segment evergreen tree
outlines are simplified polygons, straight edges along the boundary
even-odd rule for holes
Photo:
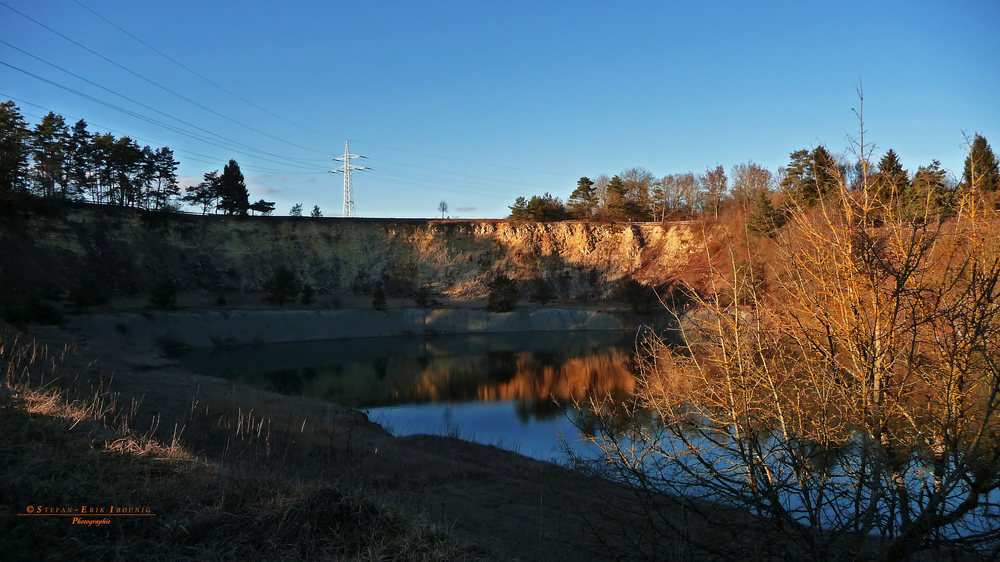
[[[527,204],[527,213],[529,220],[541,222],[547,222],[564,220],[566,212],[564,205],[559,199],[546,192],[543,196],[533,196]]]
[[[238,215],[247,215],[249,208],[249,193],[245,184],[245,180],[237,162],[231,159],[224,169],[219,181],[219,194],[220,198],[219,207],[225,214]]]
[[[873,186],[874,196],[884,203],[888,203],[901,197],[906,191],[909,186],[908,173],[903,168],[895,152],[891,148],[881,159],[878,165],[878,171],[874,179]]]
[[[945,171],[940,168],[940,162],[935,160],[928,166],[921,166],[914,175],[909,188],[904,197],[902,208],[903,215],[909,220],[916,222],[923,222],[933,215],[949,214],[952,207],[952,191],[948,189],[945,179],[946,175]]]
[[[624,183],[618,175],[612,177],[607,186],[607,214],[609,219],[614,220],[625,220],[629,217],[627,196]]]
[[[273,213],[275,206],[275,202],[268,202],[262,199],[252,204],[251,204],[249,208],[251,212],[259,212],[263,216],[269,216]]]
[[[310,214],[311,218],[319,218],[323,217],[323,213],[318,205],[314,205],[314,206]]]
[[[774,208],[772,204],[770,195],[765,189],[758,192],[753,211],[747,218],[747,227],[754,232],[769,237],[774,237],[784,224],[785,220],[784,213]]]
[[[125,136],[115,141],[111,147],[110,158],[106,163],[109,168],[111,180],[109,184],[109,201],[114,204],[133,207],[139,203],[144,189],[142,174],[144,163],[148,154],[144,154],[138,143],[129,137]]]
[[[996,156],[983,136],[976,134],[970,148],[970,154],[965,160],[962,182],[962,186],[978,188],[981,192],[991,193],[997,190],[1000,179],[998,172],[998,164]]]
[[[168,207],[170,198],[179,196],[180,191],[177,179],[176,170],[179,164],[173,157],[173,153],[168,147],[163,147],[153,154],[152,160],[153,176],[156,187],[151,194],[152,205],[154,209],[158,210]]]
[[[0,194],[4,193],[23,192],[27,190],[29,147],[29,132],[20,112],[12,100],[0,104]]]
[[[68,190],[67,197],[76,198],[93,189],[94,175],[92,135],[87,129],[87,123],[81,119],[73,127],[68,143],[68,151],[69,160],[66,167]]]
[[[285,266],[281,266],[275,272],[271,278],[264,284],[264,288],[267,293],[265,301],[282,306],[286,302],[295,300],[301,292],[302,286],[297,276],[292,270]]]
[[[514,205],[509,207],[511,210],[511,215],[508,217],[513,220],[529,220],[528,208],[527,210],[528,202],[523,196],[519,196],[515,201]]]
[[[508,312],[514,309],[519,296],[516,282],[503,274],[499,274],[486,285],[489,290],[487,308],[489,312]]]
[[[386,309],[387,304],[385,290],[381,284],[378,284],[374,290],[373,295],[372,303],[373,309],[381,311]]]
[[[837,165],[834,159],[824,147],[820,146],[812,151],[802,150],[791,153],[791,161],[786,170],[786,177],[781,183],[782,188],[792,193],[806,205],[810,205],[833,192],[837,186]]]
[[[103,203],[108,199],[113,181],[113,159],[112,154],[116,139],[110,132],[93,136],[92,138],[90,154],[93,177],[90,183],[91,199],[94,203]]]
[[[573,218],[584,220],[590,219],[593,215],[597,203],[597,199],[594,188],[594,182],[587,177],[581,177],[578,181],[577,187],[572,193],[567,202],[567,206],[570,213]]]
[[[220,182],[218,171],[204,173],[204,180],[195,186],[190,186],[186,188],[186,194],[182,199],[182,201],[197,207],[201,207],[203,215],[207,213],[210,208],[217,207],[215,203],[219,197],[218,191]]]
[[[31,136],[32,146],[32,155],[36,163],[34,169],[38,191],[42,196],[51,197],[56,194],[56,185],[60,186],[63,199],[66,194],[66,177],[64,170],[69,159],[68,153],[70,136],[69,130],[62,116],[49,111],[36,126]]]
[[[296,217],[302,217],[302,208],[303,208],[301,203],[297,203],[291,207],[289,212],[289,216]]]

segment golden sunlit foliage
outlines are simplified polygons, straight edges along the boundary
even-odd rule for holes
[[[792,205],[788,226],[759,254],[746,257],[745,234],[731,233],[729,246],[721,250],[727,266],[691,295],[696,305],[681,318],[688,347],[677,350],[652,339],[647,343],[635,401],[625,406],[644,414],[624,428],[609,419],[594,438],[604,453],[589,464],[634,486],[648,502],[663,494],[682,494],[691,508],[712,519],[701,499],[744,507],[775,532],[760,544],[764,556],[834,559],[864,557],[901,560],[917,554],[949,558],[963,551],[978,556],[997,556],[1000,538],[1000,221],[975,185],[956,189],[950,217],[931,210],[915,215],[871,194],[866,165],[860,186],[851,186],[830,166],[837,190],[809,207]],[[661,533],[679,537],[683,529],[662,528]]]

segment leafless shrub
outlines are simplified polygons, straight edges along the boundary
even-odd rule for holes
[[[693,292],[697,307],[682,321],[689,346],[680,350],[651,339],[643,352],[636,397],[615,407],[642,413],[623,426],[620,416],[601,416],[608,404],[594,404],[591,437],[601,453],[576,461],[630,485],[646,512],[644,527],[632,535],[637,549],[655,537],[689,537],[696,552],[724,558],[747,552],[748,540],[762,557],[829,559],[997,557],[1000,550],[1000,228],[974,188],[956,193],[955,217],[911,224],[890,204],[869,196],[866,173],[853,189],[835,170],[839,191],[810,209],[796,207],[777,243],[780,259],[768,261],[768,284],[760,285],[754,265],[739,263],[735,240],[728,249],[727,276],[711,275],[712,286]],[[661,512],[667,497],[715,528],[756,529],[755,533],[726,533],[726,540],[688,533]],[[720,506],[738,507],[754,519],[749,523]],[[862,135],[855,154],[863,161],[868,151]]]

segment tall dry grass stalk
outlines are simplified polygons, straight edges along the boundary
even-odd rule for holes
[[[136,431],[137,401],[124,405],[102,383],[92,388],[88,379],[68,369],[63,361],[74,352],[70,347],[55,349],[0,332],[0,498],[0,557],[4,560],[132,559],[153,560],[413,560],[418,561],[491,559],[488,554],[460,545],[450,533],[424,521],[416,521],[386,496],[354,486],[282,478],[248,461],[261,457],[260,447],[270,454],[270,423],[249,411],[219,420],[229,434],[228,456],[246,460],[237,466],[197,458],[179,441],[183,427],[175,427],[169,443],[156,440],[157,418],[147,432]],[[112,505],[153,508],[156,517],[122,517],[99,529],[69,524],[65,517],[28,518],[17,515],[31,505],[58,507]]]

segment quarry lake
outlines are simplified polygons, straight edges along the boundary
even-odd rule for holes
[[[635,389],[632,369],[636,332],[594,331],[586,332],[536,332],[366,338],[187,350],[178,358],[183,366],[201,374],[224,378],[240,384],[285,394],[311,397],[357,408],[398,437],[420,433],[455,436],[472,441],[501,446],[538,459],[560,461],[566,458],[561,437],[572,447],[579,447],[579,426],[584,426],[586,418],[573,404],[595,393],[625,396]]]

